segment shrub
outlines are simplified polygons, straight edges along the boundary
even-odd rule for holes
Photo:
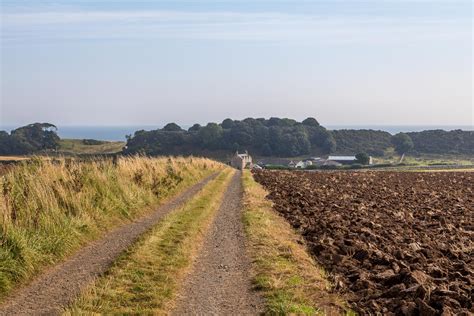
[[[101,145],[106,143],[107,142],[93,139],[83,139],[82,142],[85,145]]]
[[[370,156],[365,153],[359,153],[355,156],[356,158],[358,163],[362,165],[368,165],[370,161]]]

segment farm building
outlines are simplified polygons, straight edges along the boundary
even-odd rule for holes
[[[252,166],[252,157],[248,154],[247,150],[244,154],[239,154],[238,151],[237,151],[231,160],[231,166],[239,170],[242,170],[246,168],[251,168]]]
[[[329,161],[333,161],[345,164],[355,163],[357,160],[355,156],[329,156],[327,160]]]
[[[309,166],[313,165],[313,162],[310,160],[303,160],[296,163],[295,168],[304,169],[308,167]]]
[[[354,156],[329,156],[327,160],[327,161],[331,161],[336,162],[343,164],[350,164],[357,163],[357,158]],[[369,165],[373,164],[373,160],[371,156],[369,158]]]

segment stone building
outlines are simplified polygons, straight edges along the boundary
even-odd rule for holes
[[[245,153],[241,154],[237,153],[239,152],[237,151],[231,160],[231,166],[239,170],[242,170],[246,168],[251,168],[252,166],[252,158],[248,153],[246,150]]]

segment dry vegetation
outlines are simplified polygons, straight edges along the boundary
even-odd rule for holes
[[[222,198],[229,182],[235,172],[227,169],[214,180],[205,186],[202,191],[195,196],[180,209],[171,213],[149,233],[142,237],[140,241],[118,260],[106,275],[90,286],[65,314],[87,314],[91,313],[108,314],[167,314],[173,306],[173,302],[182,281],[202,243],[204,237],[221,203]]]
[[[115,164],[110,160],[97,160],[89,162],[75,162],[70,160],[52,161],[37,159],[23,163],[7,171],[0,179],[0,212],[2,219],[0,230],[0,297],[4,297],[16,283],[29,279],[46,266],[57,262],[83,245],[119,224],[132,219],[145,212],[165,199],[216,171],[221,170],[224,166],[208,159],[196,158],[157,158],[132,157],[119,159]]]
[[[254,265],[254,280],[256,288],[263,293],[266,303],[266,313],[278,315],[291,314],[305,314],[312,315],[316,314],[331,315],[346,313],[350,313],[341,299],[334,294],[330,293],[331,284],[327,281],[325,271],[317,265],[308,253],[301,237],[291,228],[290,224],[272,210],[272,203],[264,198],[268,193],[253,180],[250,172],[246,171],[243,176],[244,194],[244,223],[249,242],[249,249]]]

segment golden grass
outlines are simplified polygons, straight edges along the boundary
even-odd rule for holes
[[[158,158],[131,157],[119,159],[115,165],[112,160],[97,160],[89,162],[77,162],[73,160],[50,161],[38,158],[18,165],[0,177],[0,213],[1,217],[0,236],[0,297],[4,297],[16,284],[30,279],[47,266],[57,262],[107,231],[144,213],[178,192],[216,171],[225,168],[222,164],[204,158]]]
[[[73,314],[168,314],[171,309],[180,286],[192,263],[192,259],[200,249],[204,238],[220,205],[225,191],[234,172],[227,168],[214,180],[205,186],[202,191],[185,204],[182,208],[170,214],[146,235],[142,237],[140,241],[118,260],[106,275],[98,280],[84,292],[80,298],[64,313],[68,315]]]
[[[351,313],[341,298],[334,294],[330,293],[331,284],[327,281],[324,270],[318,266],[308,253],[302,238],[297,234],[285,220],[273,211],[271,202],[265,199],[267,192],[258,184],[254,181],[249,171],[244,171],[243,175],[244,197],[244,213],[243,218],[249,246],[249,250],[253,263],[253,278],[256,288],[263,294],[266,304],[266,313],[283,315],[290,314],[304,314],[309,315],[330,314],[328,315]]]

